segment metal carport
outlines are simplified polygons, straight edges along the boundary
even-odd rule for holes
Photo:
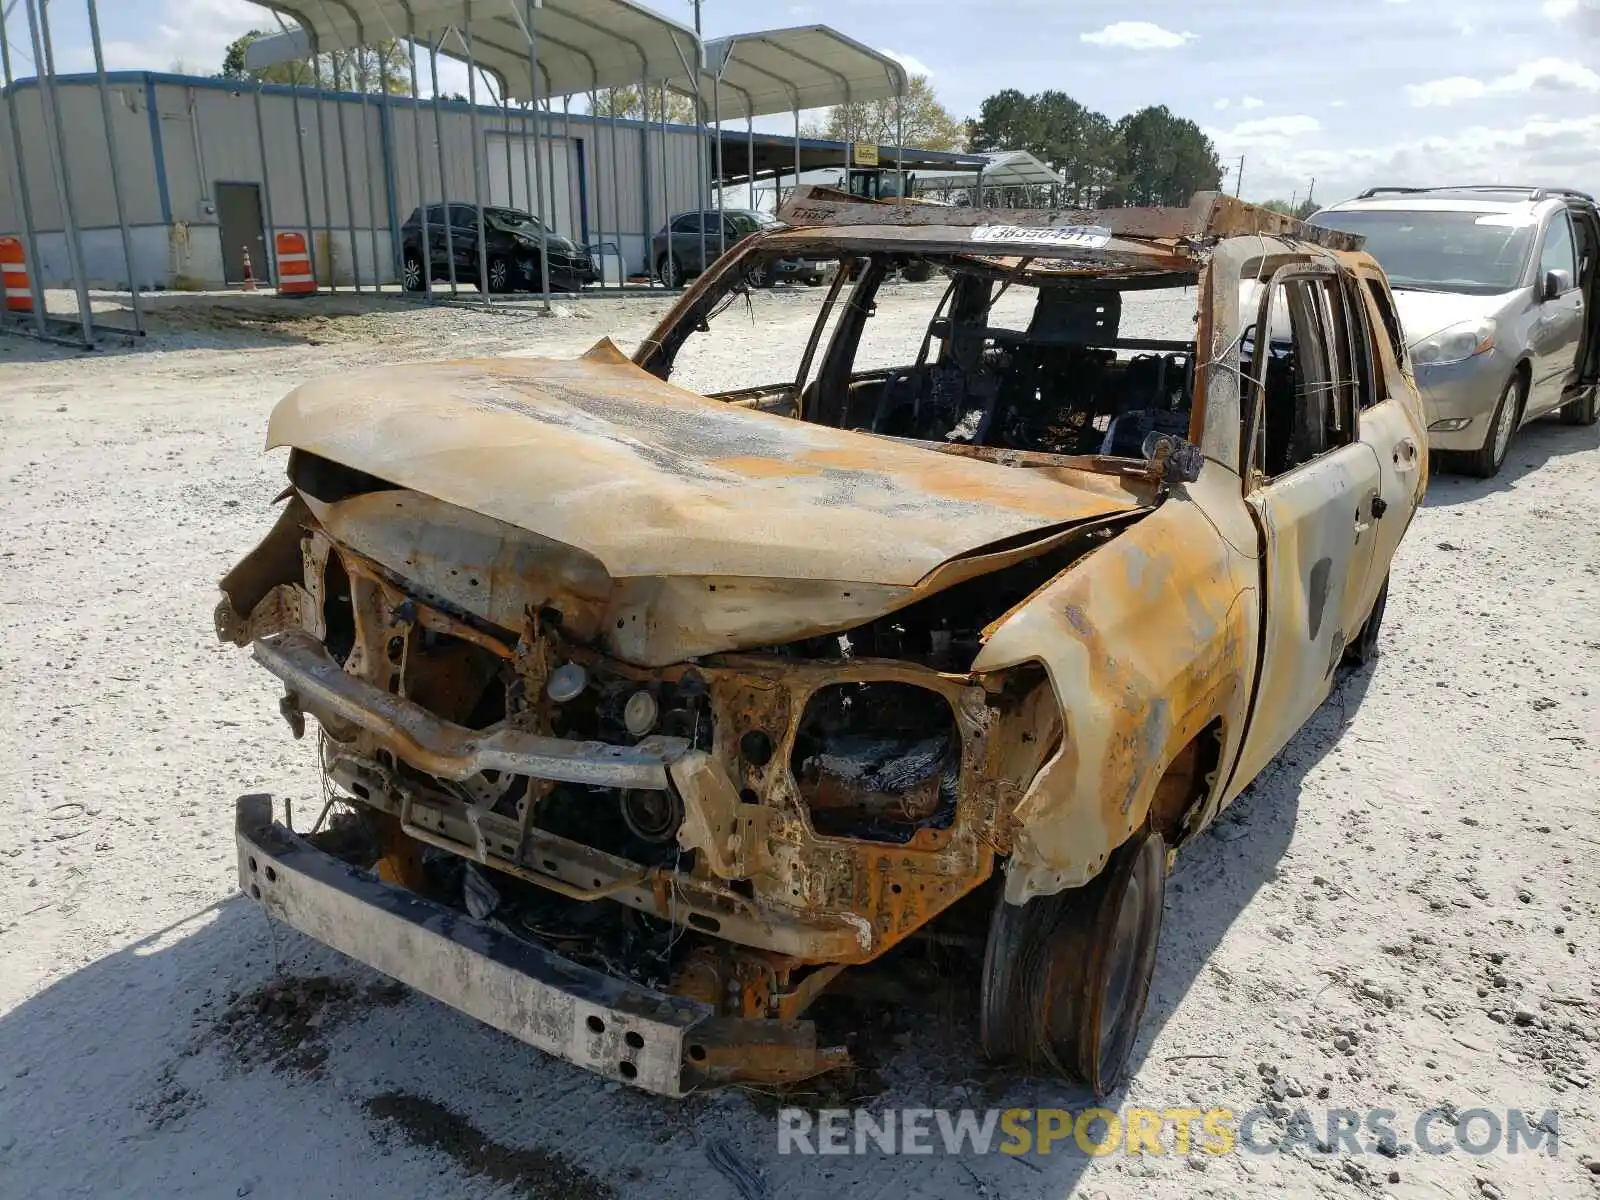
[[[436,134],[438,127],[437,57],[441,52],[467,62],[469,101],[476,109],[479,74],[494,77],[509,131],[513,98],[524,102],[521,119],[534,152],[523,157],[533,209],[541,218],[541,293],[549,303],[548,216],[541,125],[553,119],[552,99],[560,95],[566,113],[572,94],[587,94],[593,113],[600,90],[637,86],[640,91],[648,140],[650,85],[698,74],[702,64],[702,49],[695,32],[629,0],[270,0],[270,7],[295,21],[300,28],[256,43],[247,51],[246,66],[260,67],[335,50],[349,50],[389,38],[404,38],[412,47],[411,100],[418,104],[416,45],[426,47],[431,72]],[[474,201],[483,227],[481,136],[473,119]],[[415,124],[419,195],[427,195],[422,178],[421,121]],[[445,231],[452,294],[456,292],[455,263],[447,221]],[[614,179],[618,139],[613,105],[610,141]],[[479,238],[479,280],[488,276],[483,238]],[[427,204],[421,205],[422,245],[428,246]],[[643,181],[647,234],[650,221],[649,179]],[[425,250],[422,290],[433,291]],[[605,214],[596,212],[603,244]],[[662,208],[668,207],[663,180]],[[319,122],[319,149],[325,151]]]

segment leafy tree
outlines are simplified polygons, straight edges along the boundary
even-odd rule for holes
[[[595,115],[602,117],[616,116],[620,118],[641,119],[642,111],[639,86],[630,86],[599,92],[596,97]],[[669,91],[666,95],[667,118],[671,123],[692,125],[696,123],[695,103],[692,97]],[[650,121],[657,122],[661,121],[662,92],[653,88],[648,100]]]
[[[1261,207],[1303,220],[1317,211],[1321,206],[1313,200],[1309,199],[1293,204],[1281,199],[1273,199],[1265,202]]]
[[[1221,168],[1210,141],[1194,122],[1177,117],[1164,107],[1148,108],[1115,122],[1057,90],[1028,95],[1009,88],[984,100],[977,119],[969,122],[971,148],[978,150],[1026,150],[1064,175],[1067,202],[1075,205],[1118,204],[1183,204],[1195,190],[1220,187]]]
[[[379,92],[386,81],[389,94],[409,94],[411,80],[409,52],[399,39],[388,39],[375,45],[325,54],[309,59],[280,63],[264,69],[246,69],[245,50],[252,42],[268,35],[264,30],[251,30],[229,44],[224,55],[220,77],[253,82],[258,81],[308,87],[320,86],[333,90]]]
[[[939,101],[926,77],[918,75],[910,78],[903,104],[899,98],[850,103],[829,108],[822,123],[812,123],[801,130],[804,135],[838,141],[894,145],[899,131],[898,118],[904,112],[904,146],[945,151],[961,149],[966,141],[966,130]]]
[[[1120,202],[1136,205],[1183,205],[1195,191],[1220,189],[1222,168],[1211,142],[1195,122],[1177,117],[1164,106],[1151,106],[1122,118],[1114,128],[1122,146],[1121,167],[1115,195]]]

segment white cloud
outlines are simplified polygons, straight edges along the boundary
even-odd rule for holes
[[[1375,144],[1308,145],[1286,139],[1265,143],[1234,143],[1229,131],[1210,131],[1222,158],[1250,149],[1245,178],[1248,194],[1262,198],[1305,188],[1309,179],[1317,178],[1316,194],[1329,198],[1350,195],[1364,187],[1376,185],[1428,185],[1451,180],[1561,185],[1593,190],[1600,185],[1600,112],[1586,116],[1557,119],[1541,116],[1497,126],[1462,127],[1446,135]]]
[[[1488,81],[1468,76],[1454,76],[1405,87],[1407,96],[1413,107],[1447,106],[1488,96],[1524,93],[1536,91],[1569,91],[1600,92],[1600,74],[1576,61],[1553,58],[1544,58],[1522,64],[1511,72]]]
[[[1230,107],[1231,101],[1227,98],[1220,98],[1214,102],[1214,108],[1218,110],[1225,110]]]
[[[1089,44],[1141,51],[1176,48],[1198,37],[1191,32],[1174,32],[1148,21],[1119,21],[1108,25],[1098,31],[1082,33],[1079,40]]]
[[[1245,110],[1257,109],[1264,106],[1264,101],[1252,96],[1245,96],[1240,103],[1240,107]]]
[[[118,37],[108,32],[102,47],[108,69],[141,69],[165,71],[180,63],[189,72],[209,74],[219,70],[228,44],[252,28],[275,31],[278,27],[270,12],[246,0],[163,0],[139,15],[137,37]],[[66,47],[57,55],[58,70],[93,70],[93,53],[86,39],[81,43]]]
[[[1296,114],[1261,118],[1239,122],[1230,129],[1208,131],[1216,142],[1238,147],[1280,145],[1285,144],[1291,139],[1319,132],[1322,128],[1320,121],[1310,115]]]
[[[1329,107],[1335,109],[1341,109],[1348,106],[1348,101],[1344,99],[1335,99],[1329,103]]]
[[[1545,16],[1553,20],[1562,20],[1576,12],[1578,5],[1577,0],[1545,0],[1542,6],[1542,11]]]
[[[931,78],[934,72],[924,63],[913,56],[896,51],[891,49],[880,47],[879,52],[886,55],[900,63],[911,76],[922,76]]]

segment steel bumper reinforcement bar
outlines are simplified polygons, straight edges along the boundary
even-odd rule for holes
[[[240,886],[274,918],[355,959],[539,1049],[604,1076],[665,1096],[680,1097],[705,1086],[737,1081],[783,1082],[808,1078],[846,1062],[843,1049],[818,1049],[810,1021],[750,1020],[720,1017],[705,1003],[652,990],[566,959],[546,948],[397,887],[321,851],[273,819],[270,795],[240,796],[235,812]]]
[[[690,749],[686,739],[652,736],[633,746],[546,737],[507,728],[479,731],[441,720],[424,708],[344,671],[315,637],[301,630],[288,630],[253,641],[252,656],[286,685],[285,711],[308,712],[326,726],[356,726],[388,742],[399,756],[418,769],[443,779],[461,782],[487,769],[552,781],[631,789],[668,790],[667,768]]]

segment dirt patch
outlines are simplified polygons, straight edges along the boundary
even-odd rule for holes
[[[269,1064],[275,1072],[304,1075],[319,1075],[329,1053],[326,1036],[372,1007],[391,1007],[404,1001],[409,992],[400,983],[385,982],[362,986],[352,981],[326,976],[275,979],[233,1000],[219,1017],[213,1031],[228,1047],[235,1060],[246,1069]]]
[[[369,1114],[393,1125],[411,1144],[444,1153],[456,1161],[469,1176],[482,1177],[512,1190],[512,1194],[530,1200],[610,1200],[617,1194],[609,1183],[553,1150],[511,1148],[490,1139],[464,1117],[434,1100],[395,1090],[368,1099],[363,1105]]]

